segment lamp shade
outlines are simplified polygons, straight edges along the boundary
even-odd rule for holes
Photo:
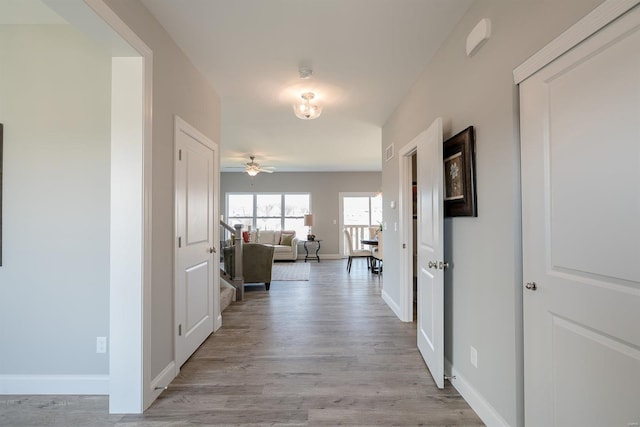
[[[304,226],[313,226],[313,215],[311,214],[305,214],[304,217]]]

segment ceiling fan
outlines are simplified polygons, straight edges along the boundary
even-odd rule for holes
[[[251,176],[256,176],[259,172],[272,173],[274,168],[272,167],[262,167],[259,163],[255,162],[255,156],[250,156],[250,162],[244,164],[245,166],[245,171]]]

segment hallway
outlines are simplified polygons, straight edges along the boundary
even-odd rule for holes
[[[285,425],[483,425],[475,413],[449,384],[443,391],[437,390],[416,348],[415,325],[399,322],[380,297],[381,282],[367,270],[364,260],[354,262],[351,274],[347,274],[344,259],[311,264],[311,280],[307,282],[273,282],[268,294],[262,286],[247,287],[245,301],[233,303],[223,314],[223,327],[206,341],[183,367],[180,374],[144,415],[107,416],[107,397],[60,397],[69,401],[64,408],[46,404],[52,397],[13,397],[26,400],[20,405],[25,417],[20,417],[11,405],[0,405],[0,425],[41,425],[45,413],[52,425],[120,425],[124,426],[187,425],[234,425],[238,424]],[[36,410],[38,398],[44,409]]]
[[[351,274],[346,274],[345,261],[325,261],[312,264],[310,282],[274,282],[268,294],[260,287],[246,293],[246,301],[234,303],[223,313],[223,328],[208,339],[184,366],[179,377],[145,414],[145,421],[182,421],[228,424],[244,423],[337,425],[342,424],[414,425],[421,424],[433,425],[482,424],[475,414],[450,385],[442,392],[437,390],[416,349],[415,325],[400,323],[380,298],[380,281],[366,269],[364,260],[355,260]],[[124,422],[136,417],[125,417]]]

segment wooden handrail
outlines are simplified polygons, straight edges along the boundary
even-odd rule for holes
[[[234,227],[231,226],[224,222],[225,221],[220,220],[220,225],[228,231],[232,233],[235,233],[235,231]]]

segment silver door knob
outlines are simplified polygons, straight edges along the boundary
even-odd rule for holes
[[[428,264],[428,268],[437,268],[437,262],[435,262],[429,261]]]
[[[449,263],[447,262],[439,262],[439,269],[442,269],[443,270],[449,267]]]
[[[537,290],[537,286],[535,282],[527,282],[525,286],[526,289],[534,291]]]
[[[216,253],[216,251],[215,247],[212,247],[208,249],[209,253]]]

